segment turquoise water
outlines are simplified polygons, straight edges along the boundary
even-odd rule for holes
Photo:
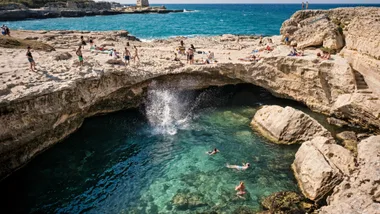
[[[281,24],[300,8],[300,4],[211,4],[207,5],[197,4],[185,4],[181,5],[169,4],[167,7],[171,9],[181,9],[192,10],[195,12],[161,14],[137,14],[73,18],[64,18],[7,22],[5,23],[12,29],[43,30],[88,30],[95,31],[118,30],[127,30],[136,36],[143,39],[162,38],[173,36],[192,36],[199,35],[204,36],[226,34],[245,34],[268,35],[278,35]],[[352,7],[361,5],[327,4],[311,4],[309,9],[327,9],[339,7]],[[380,5],[364,5],[367,6],[380,6]]]
[[[245,85],[216,88],[195,92],[178,92],[166,89],[151,89],[147,97],[144,105],[140,108],[87,119],[80,129],[62,142],[37,157],[26,166],[0,183],[0,209],[20,213],[191,213],[207,211],[230,213],[243,208],[259,211],[262,197],[281,190],[299,191],[290,168],[297,146],[280,146],[271,144],[254,133],[249,126],[251,119],[259,106],[265,104],[292,105],[302,109],[306,109],[294,103],[275,98],[261,88]],[[234,188],[240,181],[245,181],[248,193],[245,200],[237,198]],[[250,162],[253,166],[246,171],[238,171],[226,168],[226,163],[241,165],[242,162]],[[213,157],[205,153],[216,146],[221,152]]]

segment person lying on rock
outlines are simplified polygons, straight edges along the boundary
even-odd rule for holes
[[[243,171],[241,170],[246,170],[250,167],[250,163],[246,163],[244,164],[243,162],[243,166],[235,165],[231,165],[227,163],[226,166],[228,168],[240,170]]]

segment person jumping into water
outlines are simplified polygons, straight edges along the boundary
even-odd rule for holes
[[[246,170],[250,167],[250,163],[246,163],[244,164],[243,162],[243,166],[235,165],[229,165],[227,162],[226,166],[227,168],[241,170]]]

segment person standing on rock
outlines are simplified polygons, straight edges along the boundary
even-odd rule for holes
[[[309,6],[309,4],[307,0],[306,2],[306,10],[308,10]]]
[[[133,59],[135,64],[136,62],[136,58],[137,58],[139,62],[140,60],[138,53],[138,50],[136,46],[134,46],[134,54]]]
[[[129,65],[130,61],[130,52],[127,48],[126,46],[125,49],[123,53],[123,55],[125,66]]]
[[[29,46],[27,47],[27,51],[26,55],[30,64],[30,68],[34,73],[36,69],[35,66],[35,62],[32,55],[31,51],[31,47]]]
[[[76,54],[78,57],[80,66],[83,66],[84,64],[83,59],[83,55],[81,51],[82,47],[81,45],[80,45],[76,52]]]
[[[83,36],[79,37],[81,38],[81,46],[83,46],[83,49],[85,45],[86,47],[86,42],[84,41],[84,37]]]
[[[302,4],[302,10],[304,10],[305,5],[303,1]]]
[[[90,48],[93,47],[94,43],[94,41],[92,37],[89,37]]]
[[[191,64],[194,64],[194,53],[193,49],[189,48],[187,52],[187,62]]]

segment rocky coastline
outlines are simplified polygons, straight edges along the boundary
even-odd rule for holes
[[[48,18],[71,17],[98,16],[110,15],[129,14],[136,14],[159,13],[159,14],[185,12],[182,10],[168,9],[160,7],[153,7],[141,9],[137,8],[129,10],[124,10],[120,4],[116,6],[108,2],[94,2],[89,5],[78,5],[73,2],[65,4],[50,3],[40,8],[29,8],[25,6],[20,4],[16,4],[0,5],[0,21],[16,21],[30,19],[44,19]]]
[[[38,154],[68,136],[80,127],[86,117],[136,107],[141,103],[149,87],[153,85],[164,85],[183,90],[242,83],[249,83],[265,88],[275,96],[301,102],[312,110],[329,116],[332,121],[340,121],[344,124],[363,128],[374,134],[355,143],[357,154],[339,145],[332,135],[306,116],[294,110],[275,107],[264,107],[256,113],[252,122],[254,129],[269,136],[279,142],[302,144],[296,155],[292,168],[304,196],[313,201],[327,200],[328,205],[318,209],[322,213],[333,213],[339,211],[346,213],[365,211],[369,213],[380,209],[379,163],[380,130],[380,67],[379,48],[376,43],[380,34],[380,8],[341,8],[327,11],[299,11],[283,24],[281,31],[283,35],[290,34],[291,42],[304,49],[305,57],[287,56],[292,48],[281,43],[282,37],[278,36],[263,39],[275,50],[265,51],[265,46],[260,45],[257,37],[227,35],[214,37],[184,38],[175,38],[150,42],[141,42],[128,36],[125,32],[31,31],[14,31],[14,36],[23,40],[39,42],[54,47],[55,51],[42,48],[34,53],[38,69],[37,73],[29,72],[24,49],[10,48],[0,48],[0,75],[1,84],[0,93],[0,176],[5,177],[29,161]],[[84,50],[85,66],[80,67],[74,55],[79,43],[79,36],[92,37],[99,46],[122,50],[128,42],[139,47],[141,62],[125,67],[120,59],[112,59],[106,54],[96,51],[90,51],[87,45]],[[181,62],[173,61],[174,52],[182,39],[187,45],[194,44],[199,51],[214,51],[218,63],[205,65],[188,65],[183,57]],[[318,46],[338,53],[330,60],[317,59]],[[238,60],[256,49],[260,50],[260,61],[248,62]],[[276,126],[276,119],[287,117],[282,126]],[[197,54],[195,59],[204,59],[204,54]],[[354,200],[360,200],[359,204],[352,205]],[[359,34],[364,30],[370,33]],[[0,47],[6,43],[0,41]]]

